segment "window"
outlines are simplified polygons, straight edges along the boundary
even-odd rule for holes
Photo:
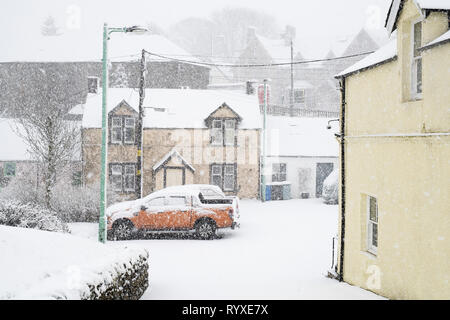
[[[281,163],[279,164],[272,164],[272,182],[282,182],[286,181],[286,165],[285,163]]]
[[[170,196],[168,199],[168,205],[171,206],[183,206],[183,207],[187,205],[187,202],[185,197],[183,196]]]
[[[133,118],[125,118],[124,137],[125,143],[128,144],[134,144],[135,142],[135,119]]]
[[[303,104],[305,104],[305,90],[303,89],[294,89],[294,103]]]
[[[135,190],[135,165],[125,165],[124,168],[124,191],[130,192],[134,192]]]
[[[111,127],[110,136],[111,136],[110,140],[112,144],[134,144],[136,137],[136,129],[135,127],[136,123],[136,119],[132,117],[115,116],[111,118]]]
[[[422,22],[418,22],[413,25],[413,32],[412,67],[412,77],[411,90],[413,98],[420,98],[422,91],[422,58],[421,53],[419,49],[422,45]]]
[[[214,145],[223,145],[223,135],[222,120],[214,120],[212,121],[211,138],[211,143]]]
[[[123,191],[122,190],[122,165],[111,165],[111,171],[110,180],[114,191],[119,192]]]
[[[216,185],[222,188],[222,166],[220,165],[212,165],[211,176],[211,181],[213,185]]]
[[[77,171],[72,173],[72,186],[81,186],[82,184],[82,173],[81,171]]]
[[[229,146],[231,145],[232,147],[235,143],[235,120],[225,120],[225,145]]]
[[[234,191],[235,189],[235,166],[233,165],[225,165],[224,170],[224,181],[223,190],[226,191]]]
[[[211,144],[218,146],[231,146],[235,145],[236,125],[236,120],[232,119],[227,119],[223,120],[216,119],[212,121],[211,136]]]
[[[135,164],[110,164],[110,182],[114,191],[117,192],[135,192],[135,186],[136,168]]]
[[[211,166],[211,184],[219,186],[222,190],[227,191],[236,191],[236,180],[237,176],[236,171],[236,164],[215,164]]]
[[[306,89],[294,88],[294,97],[293,95],[294,103],[297,104],[305,104],[306,100]],[[287,96],[285,100],[288,103],[290,103],[291,99],[291,89],[288,89],[287,92]]]
[[[368,197],[368,234],[367,232],[368,240],[368,251],[372,253],[376,254],[378,245],[378,208],[377,199],[373,197],[369,196]]]
[[[114,117],[112,118],[111,133],[111,142],[114,143],[121,143],[122,141],[122,118],[118,117]]]
[[[16,174],[16,163],[12,162],[6,162],[4,165],[4,176],[7,177],[14,177]]]
[[[166,203],[165,198],[163,197],[160,197],[152,199],[147,202],[147,205],[149,208],[154,207],[152,208],[164,206]]]

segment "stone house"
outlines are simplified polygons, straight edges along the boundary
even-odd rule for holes
[[[337,75],[343,89],[341,115],[341,157],[339,235],[336,271],[339,279],[392,299],[450,299],[450,215],[450,162],[450,29],[450,1],[412,0],[393,0],[387,16],[386,27],[391,36],[391,41],[385,46]]]
[[[259,196],[260,180],[260,140],[261,118],[256,96],[223,91],[182,89],[145,89],[143,127],[143,141],[142,192],[143,196],[167,186],[189,184],[214,184],[220,186],[225,193],[245,198],[255,198]],[[136,126],[139,95],[135,89],[113,88],[108,90],[108,160],[109,180],[114,190],[125,199],[132,199],[138,197],[136,188],[137,162]],[[102,102],[101,93],[89,94],[85,104],[77,108],[83,110],[82,125],[83,180],[85,184],[92,184],[99,181],[101,141],[101,108]]]

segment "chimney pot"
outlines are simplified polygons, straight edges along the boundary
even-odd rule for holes
[[[88,93],[95,94],[99,93],[98,92],[99,84],[99,78],[97,77],[88,77]]]

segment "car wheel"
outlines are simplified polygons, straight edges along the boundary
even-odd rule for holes
[[[134,226],[131,221],[123,220],[118,222],[113,226],[114,238],[118,240],[126,240],[131,239],[134,230]]]
[[[210,221],[206,220],[202,220],[197,224],[196,228],[196,232],[198,236],[202,239],[212,239],[216,234],[216,227],[214,223]]]

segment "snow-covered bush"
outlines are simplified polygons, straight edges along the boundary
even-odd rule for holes
[[[67,182],[61,181],[54,187],[51,206],[65,222],[97,222],[99,218],[100,208],[100,189],[98,185],[84,186],[74,186]],[[117,201],[117,197],[115,193],[109,190],[112,189],[108,187],[107,198],[108,203],[113,203]]]
[[[39,204],[42,202],[40,198],[43,192],[43,189],[39,187],[34,179],[31,175],[21,175],[14,177],[8,182],[7,186],[1,189],[0,194],[0,199],[5,200],[11,200],[16,201],[20,203],[30,203]]]
[[[26,228],[30,228],[48,231],[63,232],[69,232],[67,224],[60,219],[55,212],[44,208],[38,205],[30,203],[22,204],[16,201],[4,200],[0,200],[0,224],[10,226]]]
[[[325,203],[328,204],[337,204],[338,202],[338,170],[336,169],[335,168],[325,180],[323,184],[322,196]]]
[[[100,190],[98,185],[88,186],[77,186],[72,184],[70,178],[61,178],[52,189],[51,206],[51,210],[55,212],[60,219],[65,222],[94,222],[98,221],[100,206]],[[13,178],[6,187],[0,191],[0,200],[12,201],[23,204],[38,205],[45,208],[45,201],[43,185],[37,185],[35,181],[27,176],[22,175]],[[108,204],[114,203],[120,200],[116,194],[112,191],[112,188],[108,188],[107,198]]]

